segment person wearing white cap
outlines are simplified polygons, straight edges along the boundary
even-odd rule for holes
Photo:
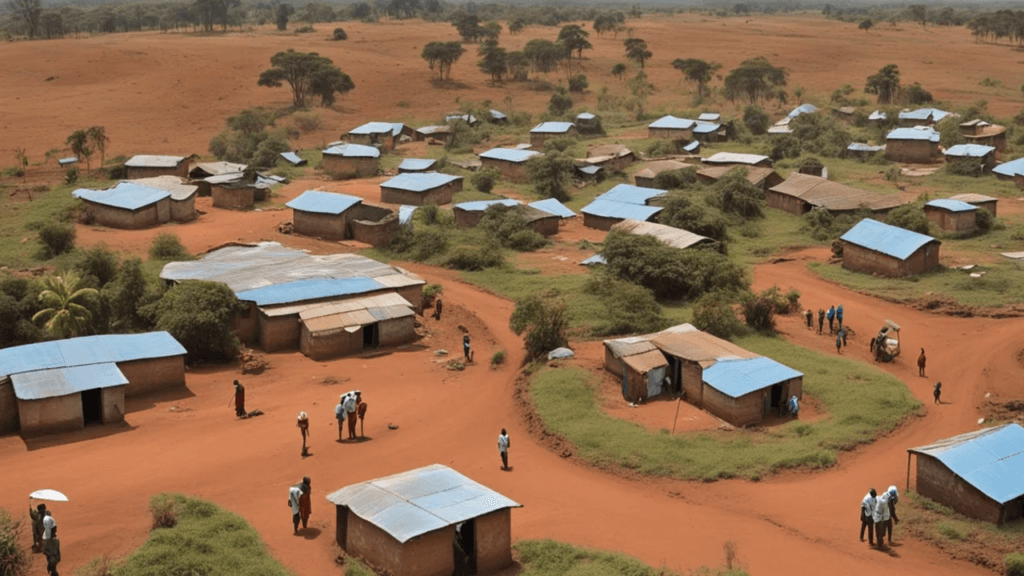
[[[349,439],[353,440],[357,438],[356,433],[356,412],[361,401],[361,390],[355,390],[355,391],[348,393],[346,398],[343,402],[343,407],[346,413],[346,418],[350,421],[348,422],[349,434]]]

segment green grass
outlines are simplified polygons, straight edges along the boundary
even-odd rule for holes
[[[344,564],[344,576],[377,576],[375,572],[368,567],[365,563],[358,558],[353,556],[346,556]]]
[[[111,184],[107,181],[84,179],[72,185],[62,184],[52,187],[48,192],[33,192],[31,202],[20,192],[16,198],[11,198],[8,188],[0,186],[0,255],[0,265],[15,269],[33,266],[45,261],[41,254],[40,245],[35,231],[41,224],[61,220],[63,215],[76,206],[80,201],[73,198],[70,193],[75,189],[92,187],[105,188]],[[17,185],[13,185],[9,188],[22,188]]]
[[[902,382],[872,367],[806,350],[777,339],[759,336],[749,336],[736,340],[738,345],[779,361],[804,373],[804,392],[820,401],[829,415],[814,423],[793,422],[765,430],[712,431],[671,435],[666,432],[652,433],[640,425],[609,417],[600,410],[598,393],[594,388],[595,375],[573,367],[543,368],[533,377],[531,392],[537,411],[550,431],[560,434],[577,447],[581,458],[598,466],[622,466],[645,474],[711,481],[719,478],[742,477],[756,479],[774,471],[793,468],[825,468],[835,464],[838,452],[872,441],[880,434],[893,430],[904,418],[920,412],[921,404],[913,398]]]
[[[819,244],[804,231],[805,224],[803,218],[780,210],[765,208],[765,219],[749,221],[746,226],[759,233],[752,236],[745,235],[741,232],[746,227],[730,226],[728,248],[730,258],[744,265],[753,265],[778,255],[785,250],[814,246]]]
[[[521,566],[520,576],[671,576],[678,574],[663,568],[653,568],[637,559],[618,552],[611,552],[575,546],[570,544],[551,540],[522,540],[516,542],[513,547],[518,555]],[[739,569],[730,570],[723,568],[711,569],[703,568],[698,572],[705,576],[746,576],[746,572]]]

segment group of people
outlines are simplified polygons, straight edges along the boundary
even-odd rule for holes
[[[885,545],[885,539],[888,535],[888,544],[892,544],[893,525],[900,523],[896,511],[896,506],[899,497],[897,488],[893,484],[880,497],[872,487],[862,501],[860,515],[861,520],[860,539],[863,543],[865,530],[867,530],[869,545],[875,546],[877,541],[877,547],[882,549]]]
[[[826,318],[828,321],[829,331],[829,335],[835,334],[837,353],[841,354],[842,347],[847,346],[847,331],[843,326],[844,312],[842,303],[837,307],[833,304],[827,311],[823,309],[819,309],[817,313],[818,325],[818,334],[823,334],[824,325]],[[805,309],[804,314],[806,325],[808,330],[813,330],[813,321],[814,315],[811,309]]]
[[[292,512],[293,533],[298,534],[299,525],[301,521],[303,530],[307,529],[308,525],[308,520],[311,514],[311,481],[309,477],[305,476],[300,483],[294,485],[289,488],[289,493],[288,504]]]
[[[364,420],[367,409],[367,404],[363,402],[360,390],[354,390],[341,395],[339,402],[335,408],[335,415],[338,425],[339,441],[343,441],[343,423],[348,419],[348,438],[351,440],[357,439],[356,430],[356,420],[357,416],[360,421]]]
[[[34,508],[30,506],[29,510],[32,526],[33,544],[32,548],[33,552],[41,552],[45,555],[47,562],[47,573],[51,576],[59,576],[57,566],[61,560],[60,543],[57,537],[57,522],[45,505],[41,503]]]

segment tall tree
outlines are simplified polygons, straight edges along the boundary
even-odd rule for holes
[[[889,104],[895,102],[898,97],[900,89],[900,73],[897,64],[889,64],[880,69],[878,73],[867,78],[865,92],[878,95],[877,102],[880,104]]]
[[[492,83],[500,83],[508,70],[508,58],[505,49],[499,46],[497,40],[491,39],[484,42],[480,47],[477,54],[482,57],[477,66],[485,73],[490,75]]]
[[[13,19],[23,22],[26,28],[29,38],[34,39],[39,29],[42,12],[41,0],[7,0],[7,7]]]
[[[67,338],[80,336],[86,333],[93,315],[88,307],[92,297],[99,293],[96,289],[85,287],[82,278],[74,271],[68,271],[60,276],[48,276],[43,279],[44,290],[39,294],[39,302],[44,307],[31,318],[34,323],[42,322],[44,329],[58,338]]]
[[[582,51],[585,49],[592,49],[593,45],[587,40],[589,33],[578,25],[568,25],[561,28],[556,41],[561,42],[570,53],[576,52],[578,59],[582,59]]]
[[[760,100],[770,100],[774,98],[779,98],[782,94],[781,87],[786,86],[788,74],[785,69],[771,65],[769,61],[762,57],[757,57],[743,62],[725,77],[725,95],[731,102],[744,98],[752,105]]]
[[[521,18],[516,18],[509,23],[508,29],[511,35],[516,35],[524,29],[526,25],[525,21]]]
[[[645,62],[654,55],[649,51],[647,43],[643,39],[637,38],[627,38],[624,42],[626,57],[631,60],[635,61],[641,68],[645,68]]]
[[[697,84],[697,103],[701,102],[707,93],[707,86],[716,70],[720,69],[722,65],[718,63],[690,58],[692,59],[677,59],[672,62],[672,66],[681,72],[687,80]]]
[[[462,11],[455,14],[451,17],[451,21],[464,41],[469,42],[477,41],[481,36],[483,32],[483,28],[480,24],[479,18],[474,14]]]
[[[356,87],[350,76],[333,66],[326,66],[321,68],[318,72],[314,74],[310,86],[310,93],[320,98],[322,107],[330,107],[335,103],[337,94],[344,94]]]
[[[927,6],[922,4],[917,4],[915,5],[910,5],[908,9],[911,16],[914,20],[921,23],[923,27],[926,27],[927,21]]]
[[[101,168],[105,162],[105,150],[107,145],[110,141],[110,139],[105,132],[105,127],[101,126],[92,126],[87,130],[88,140],[91,148],[100,153]]]
[[[87,130],[77,130],[67,137],[65,143],[77,157],[86,159],[87,172],[91,170],[91,165],[90,160],[93,153],[93,149],[90,145],[90,138]]]
[[[283,31],[287,30],[287,26],[289,21],[289,17],[295,12],[294,7],[290,4],[281,3],[277,5],[275,9],[275,22],[278,30]]]
[[[284,52],[279,52],[270,58],[273,67],[261,73],[257,83],[259,86],[280,87],[286,81],[292,90],[293,104],[296,108],[303,108],[307,106],[310,96],[315,95],[320,96],[325,105],[333,100],[335,92],[343,93],[354,88],[351,79],[335,67],[331,59],[321,56],[315,52],[308,53],[298,52],[290,49]]]
[[[549,72],[556,67],[563,54],[563,48],[548,40],[542,39],[532,39],[526,43],[523,52],[530,61],[533,71],[544,73]]]
[[[439,80],[444,81],[446,74],[449,81],[451,78],[451,66],[456,63],[467,50],[458,41],[442,42],[435,41],[427,44],[421,53],[421,57],[427,61],[431,70],[433,70],[437,67],[439,74]]]

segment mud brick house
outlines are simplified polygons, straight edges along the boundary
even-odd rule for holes
[[[156,226],[173,220],[184,222],[195,219],[196,215],[194,202],[196,194],[196,186],[180,185],[180,179],[173,177],[179,184],[159,183],[157,187],[130,181],[123,181],[106,190],[78,189],[71,193],[73,197],[81,199],[86,204],[86,214],[90,221],[103,226],[122,229],[136,229]]]
[[[939,147],[940,133],[926,126],[919,126],[912,128],[897,128],[887,134],[885,155],[890,161],[906,163],[931,163],[939,159]]]
[[[549,236],[557,234],[559,230],[559,224],[562,217],[553,213],[521,204],[519,200],[509,199],[501,200],[464,202],[453,206],[454,217],[456,226],[462,228],[477,226],[487,211],[497,206],[505,206],[520,212],[531,229],[544,236]]]
[[[301,329],[299,348],[302,353],[311,359],[318,360],[359,353],[369,348],[390,347],[410,342],[416,339],[415,318],[411,303],[395,293],[391,293],[343,301],[328,305],[304,308],[299,314]],[[376,324],[376,330],[364,328]]]
[[[578,133],[576,126],[570,122],[544,122],[531,129],[530,136],[530,140],[531,148],[538,150],[543,150],[544,143],[547,139],[567,137],[576,137]]]
[[[380,159],[380,150],[374,147],[357,144],[343,144],[330,147],[322,151],[323,157],[323,167],[324,171],[338,178],[355,178],[375,175],[378,171]]]
[[[977,230],[976,217],[978,207],[962,201],[949,199],[936,199],[926,203],[923,210],[929,221],[934,223],[945,231],[959,233],[969,233]]]
[[[501,173],[503,177],[515,182],[524,182],[529,178],[526,169],[526,161],[542,153],[530,150],[503,148],[495,148],[478,154],[482,168],[495,168]]]
[[[334,240],[349,238],[348,225],[355,207],[361,204],[361,198],[343,194],[320,191],[306,191],[285,205],[293,210],[293,229],[295,233],[308,236]]]
[[[195,207],[195,200],[199,192],[199,187],[191,183],[187,183],[177,176],[159,176],[157,177],[139,179],[128,181],[140,185],[168,191],[171,195],[169,204],[170,212],[170,220],[176,222],[187,222],[193,220],[198,216]]]
[[[187,178],[189,171],[188,157],[159,155],[135,155],[125,163],[128,179],[146,178],[165,175]]]
[[[463,177],[436,172],[429,172],[418,174],[400,174],[380,184],[381,202],[393,204],[420,206],[430,204],[441,205],[451,203],[454,194],[463,189]]]
[[[960,124],[959,127],[961,132],[969,143],[990,146],[995,148],[998,153],[1004,152],[1006,145],[1006,127],[992,124],[980,119],[976,119]]]
[[[851,213],[861,208],[867,209],[874,213],[883,215],[892,209],[906,203],[895,195],[884,195],[855,188],[816,176],[794,172],[786,180],[771,187],[766,191],[765,199],[768,206],[797,215],[801,215],[815,208],[822,208],[834,214]]]
[[[611,171],[623,171],[637,160],[636,156],[630,149],[623,145],[619,144],[607,144],[589,147],[587,151],[587,157],[581,160],[584,164],[600,166],[605,169]]]
[[[996,147],[974,144],[960,144],[955,145],[944,151],[945,158],[947,163],[955,160],[971,161],[979,165],[984,173],[990,172],[996,165]]]
[[[290,164],[294,166],[303,166],[307,165],[308,161],[298,155],[297,151],[295,152],[283,152],[278,155]]]
[[[652,188],[654,185],[654,179],[660,173],[666,171],[680,170],[696,166],[699,167],[701,163],[701,158],[696,155],[675,159],[669,159],[650,161],[645,164],[643,168],[634,174],[634,183],[638,186]]]
[[[971,193],[966,193],[952,196],[948,199],[962,201],[982,209],[985,209],[992,213],[993,216],[997,216],[997,210],[998,198],[993,197],[981,194]]]
[[[623,398],[630,403],[638,403],[662,393],[668,366],[668,362],[660,350],[649,341],[648,337],[640,336],[603,341],[605,352],[605,368],[621,380]]]
[[[0,350],[0,434],[19,430],[24,436],[76,430],[93,423],[109,424],[124,421],[125,398],[184,386],[186,350],[166,331],[140,334],[91,336],[12,347]]]
[[[490,117],[489,120],[491,123],[498,124],[508,124],[508,118],[506,114],[500,111],[494,109],[490,109],[489,112]]]
[[[698,169],[696,173],[700,181],[707,183],[714,183],[731,170],[739,168],[746,171],[746,180],[763,191],[784,181],[783,178],[770,167],[726,165],[723,166],[708,166]]]
[[[602,131],[602,127],[600,119],[595,114],[588,112],[580,112],[575,118],[574,123],[581,134],[600,134]]]
[[[898,122],[901,127],[933,126],[950,114],[950,113],[942,110],[931,108],[923,108],[911,111],[905,110],[898,113]]]
[[[725,141],[725,137],[722,126],[716,123],[697,122],[692,129],[694,139],[704,144]]]
[[[649,206],[648,201],[663,196],[668,192],[659,189],[647,188],[625,184],[619,184],[599,196],[581,210],[584,215],[584,225],[588,227],[603,230],[610,230],[613,225],[627,219],[642,221],[650,221],[664,208],[657,206]]]
[[[916,455],[916,491],[921,495],[952,508],[963,515],[1000,525],[1020,519],[1024,516],[1024,428],[1015,423],[1011,423],[966,433],[939,441],[930,445],[908,449],[908,469],[911,457]]]
[[[611,230],[619,230],[630,234],[650,236],[671,247],[679,249],[684,249],[695,247],[717,248],[719,243],[714,240],[682,229],[655,223],[627,219],[613,225]]]
[[[431,159],[407,158],[402,160],[402,161],[398,167],[398,173],[423,173],[433,171],[436,165],[436,160]]]
[[[207,177],[205,181],[209,188],[214,207],[233,210],[249,210],[257,203],[266,200],[273,182],[253,174],[239,173],[231,173]]]
[[[452,137],[451,127],[446,125],[432,125],[418,128],[414,131],[414,140],[419,141],[427,141],[434,144],[440,144],[448,142]]]
[[[892,277],[904,277],[923,273],[936,269],[939,264],[939,250],[941,242],[931,237],[866,218],[861,221],[839,239],[843,246],[842,266],[850,270]]]
[[[678,118],[671,115],[667,115],[655,121],[648,125],[648,138],[655,139],[668,139],[676,142],[683,141],[688,142],[693,140],[693,129],[696,124],[694,120],[682,118]]]
[[[434,464],[399,474],[351,485],[330,494],[326,497],[336,508],[336,542],[349,554],[363,559],[378,572],[408,576],[449,576],[453,574],[489,574],[511,566],[511,509],[521,505],[446,466]],[[456,560],[463,566],[456,567]]]
[[[711,156],[702,160],[703,164],[711,166],[735,166],[742,165],[747,166],[772,167],[773,163],[769,157],[755,154],[750,154],[726,152],[719,152]]]
[[[348,142],[361,145],[378,148],[382,151],[386,152],[394,149],[396,145],[396,125],[391,123],[381,122],[369,122],[353,129],[347,133],[347,138]],[[397,131],[401,133],[401,127]]]
[[[200,280],[220,282],[228,286],[248,309],[234,319],[234,329],[243,343],[260,345],[267,352],[300,348],[303,312],[310,316],[318,309],[334,310],[334,306],[346,301],[394,293],[409,303],[408,308],[414,312],[420,310],[423,279],[403,269],[353,254],[311,255],[270,241],[253,245],[233,245],[217,249],[194,261],[167,263],[161,273],[161,278],[169,282]],[[376,348],[381,342],[381,322],[396,317],[396,310],[387,310],[387,318],[376,318],[372,312],[359,316],[333,315],[334,328],[348,331],[363,342],[366,349]],[[324,320],[316,325],[318,332],[330,331]]]
[[[1024,188],[1024,162],[1024,158],[1019,158],[1014,160],[998,164],[991,170],[999,180],[1014,180],[1017,184],[1019,188]]]

